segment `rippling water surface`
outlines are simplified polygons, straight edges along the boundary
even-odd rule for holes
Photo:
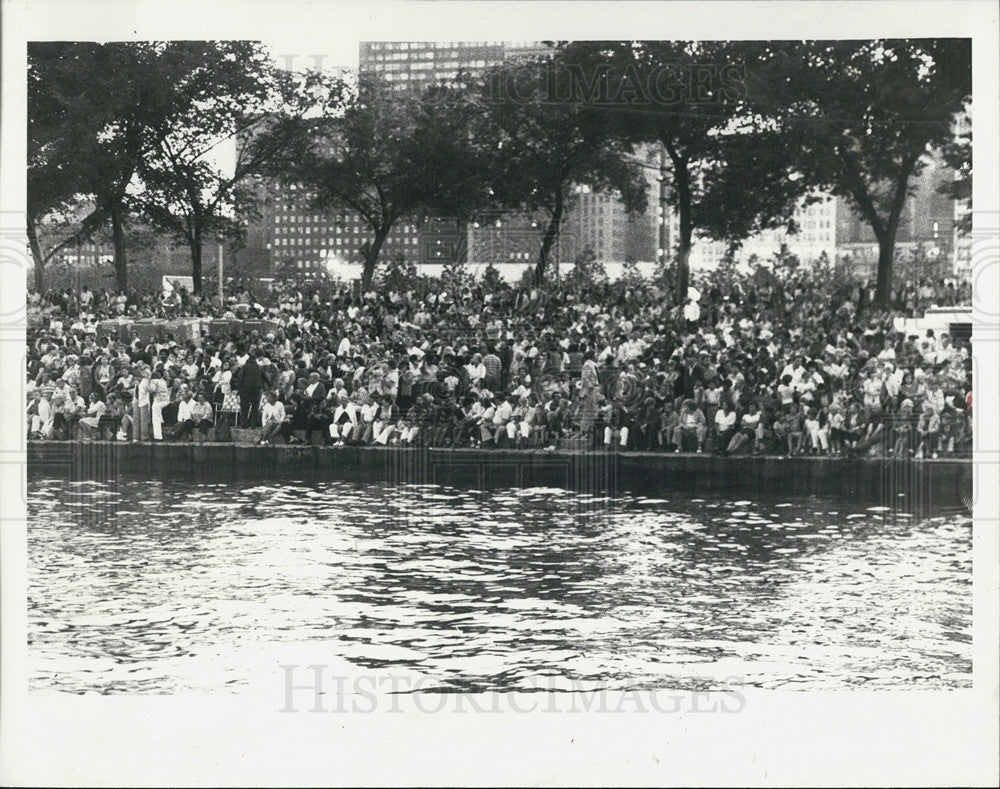
[[[392,673],[419,680],[421,688],[470,690],[675,688],[710,689],[738,683],[765,688],[971,687],[971,519],[946,511],[923,521],[834,499],[808,498],[759,503],[716,498],[595,498],[557,489],[462,491],[433,486],[390,487],[344,483],[258,485],[139,482],[83,483],[40,479],[29,481],[29,651],[33,691],[165,693],[215,690],[243,692],[257,681],[280,682],[279,663],[323,663],[335,674]]]

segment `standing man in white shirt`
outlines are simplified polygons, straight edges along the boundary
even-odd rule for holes
[[[158,369],[152,373],[148,383],[151,403],[152,436],[154,441],[162,441],[163,437],[162,427],[163,423],[163,410],[170,402],[170,393],[162,372]]]

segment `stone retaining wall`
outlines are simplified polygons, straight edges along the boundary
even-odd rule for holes
[[[28,475],[87,479],[134,478],[202,480],[206,481],[292,479],[316,480],[331,479],[394,484],[435,484],[478,489],[505,487],[558,487],[603,496],[627,492],[646,496],[676,490],[725,492],[740,497],[760,498],[807,494],[835,495],[907,510],[929,510],[940,506],[959,507],[972,502],[972,462],[967,459],[899,459],[751,456],[723,457],[703,454],[571,452],[535,450],[497,450],[300,446],[260,446],[224,443],[31,442],[27,444]]]

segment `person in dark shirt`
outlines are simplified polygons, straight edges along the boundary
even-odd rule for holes
[[[510,374],[513,357],[513,340],[508,340],[500,344],[497,352],[501,362],[501,389],[507,389],[510,379]]]
[[[260,402],[262,393],[266,385],[266,379],[263,371],[259,364],[256,352],[252,352],[249,359],[240,369],[234,377],[234,387],[239,393],[241,410],[240,415],[242,425],[252,428],[260,426]]]

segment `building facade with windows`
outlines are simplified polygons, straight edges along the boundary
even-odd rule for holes
[[[270,184],[260,225],[275,274],[294,272],[306,276],[336,276],[350,279],[359,276],[366,246],[372,243],[374,234],[359,214],[350,211],[318,212],[311,207],[307,194],[294,186]],[[478,75],[514,56],[540,51],[540,45],[502,42],[361,42],[359,49],[359,73],[381,75],[396,91],[417,92],[437,82],[455,79],[461,73]],[[406,217],[396,224],[380,250],[380,261],[403,260],[433,267],[442,266],[452,260],[467,260],[470,246],[470,229],[451,219],[434,217]]]
[[[475,77],[498,65],[551,53],[549,46],[541,42],[363,42],[360,47],[359,66],[361,73],[380,74],[396,89],[402,91],[421,90],[436,82],[454,80],[462,73]],[[602,263],[622,265],[630,257],[629,238],[642,236],[643,225],[628,217],[620,201],[614,195],[594,192],[587,186],[574,187],[572,203],[562,220],[559,235],[550,253],[550,263],[555,269],[572,264],[578,255],[589,248]],[[496,265],[507,278],[516,278],[525,267],[536,263],[548,220],[544,215],[522,216],[508,213],[484,218],[466,227],[465,260],[473,269],[487,265]],[[420,262],[433,264],[438,262],[432,257]]]
[[[311,207],[308,194],[294,185],[274,190],[265,220],[268,224],[269,247],[275,274],[296,272],[314,276],[341,275],[363,264],[365,246],[373,242],[373,232],[356,212],[317,212]],[[400,221],[386,239],[380,253],[381,259],[392,259],[402,255],[408,259],[416,254],[419,243],[419,233],[413,221]]]
[[[570,267],[578,255],[590,249],[611,275],[628,261],[636,261],[644,270],[675,254],[679,231],[679,217],[667,204],[657,163],[662,152],[653,145],[637,152],[649,184],[647,211],[630,217],[617,197],[577,186],[549,259],[556,269]],[[382,262],[399,258],[429,267],[427,274],[456,258],[475,268],[489,264],[499,267],[506,278],[514,279],[536,261],[547,221],[545,216],[520,216],[507,213],[464,226],[453,220],[424,217],[407,217],[394,228],[379,255]],[[304,194],[288,188],[271,193],[265,221],[267,245],[275,271],[294,270],[317,275],[359,276],[365,243],[371,243],[372,234],[360,217],[350,212],[323,214],[312,211]],[[431,42],[369,41],[359,45],[359,72],[380,75],[397,91],[413,93],[437,82],[454,80],[462,73],[475,77],[496,66],[523,57],[545,54],[549,47],[539,42]],[[780,229],[766,231],[744,241],[736,253],[736,261],[769,260],[784,246],[803,261],[848,256],[865,266],[877,257],[877,246],[869,228],[850,210],[847,201],[822,194],[817,201],[799,207],[794,216],[798,233]],[[913,196],[908,200],[899,234],[901,252],[917,246],[959,260],[963,243],[956,233],[956,203],[937,190],[943,179],[952,175],[936,160],[916,180]],[[727,255],[726,244],[696,237],[690,263],[694,269],[714,267]]]

